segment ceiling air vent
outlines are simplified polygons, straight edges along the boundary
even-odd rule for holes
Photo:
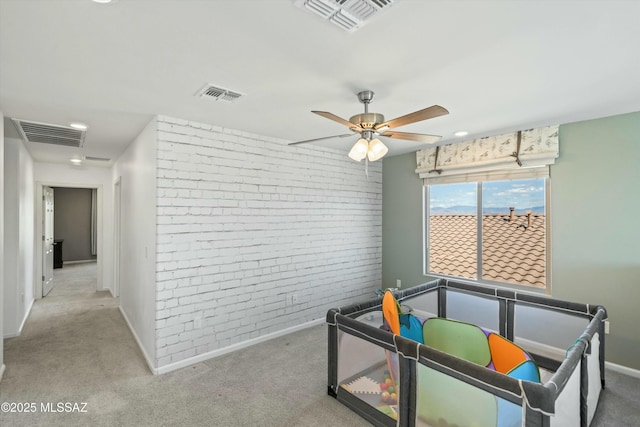
[[[24,140],[28,142],[33,142],[74,147],[81,147],[84,142],[86,130],[81,130],[70,127],[29,121],[13,118],[12,120]]]
[[[243,96],[243,94],[227,89],[209,84],[207,84],[195,94],[197,95],[209,99],[225,101],[232,102]]]
[[[314,13],[329,21],[347,31],[352,32],[362,27],[366,22],[369,19],[380,11],[392,5],[395,0],[293,0],[296,6]]]

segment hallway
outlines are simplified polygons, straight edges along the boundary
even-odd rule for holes
[[[35,302],[21,336],[5,340],[5,360],[6,368],[0,389],[0,401],[20,402],[84,402],[97,397],[94,393],[119,380],[151,375],[134,339],[117,307],[117,302],[108,291],[96,292],[96,263],[68,264],[62,269],[56,269],[54,273],[55,286],[48,296]]]

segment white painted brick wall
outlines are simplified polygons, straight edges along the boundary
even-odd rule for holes
[[[381,282],[381,221],[382,173],[381,162],[370,164],[368,179],[363,165],[352,161],[346,156],[349,142],[342,152],[310,146],[287,146],[285,141],[162,116],[158,120],[157,205],[157,301],[156,330],[158,367],[307,322],[324,317],[328,309],[371,297]],[[297,294],[297,304],[286,305],[287,294]],[[201,328],[194,328],[195,318],[202,318]]]

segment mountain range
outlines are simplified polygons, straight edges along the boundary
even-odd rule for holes
[[[463,205],[461,206],[439,207],[434,207],[430,209],[430,214],[448,214],[469,215],[476,214],[477,208],[474,206],[467,206]],[[509,207],[488,207],[483,209],[483,214],[487,214],[491,215],[500,214],[508,215],[510,211]],[[530,210],[534,214],[545,214],[545,206],[534,206],[536,207],[518,208],[515,209],[515,214],[526,214],[526,211]]]

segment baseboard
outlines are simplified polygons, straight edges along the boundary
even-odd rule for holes
[[[149,368],[154,375],[158,375],[157,369],[151,359],[146,352],[142,343],[127,316],[122,307],[118,307],[118,308],[134,338],[140,349]]]
[[[15,333],[11,333],[5,334],[3,335],[3,339],[14,338],[20,336],[24,327],[25,323],[29,316],[35,300],[33,299],[32,299],[27,310],[26,311],[25,315],[18,329]]]
[[[298,331],[324,323],[326,319],[322,318],[291,327],[251,339],[226,347],[208,352],[157,368],[157,374],[163,374],[192,365],[197,363],[217,357],[245,348]]]
[[[63,267],[66,263],[66,265],[73,264],[92,263],[97,262],[97,259],[90,259],[88,260],[81,260],[67,261],[63,261]]]
[[[3,376],[6,366],[7,365],[3,364],[0,367],[0,383],[2,380]]]
[[[612,371],[636,378],[640,379],[640,370],[635,369],[631,368],[621,365],[610,362],[605,362],[605,368],[609,369]]]

